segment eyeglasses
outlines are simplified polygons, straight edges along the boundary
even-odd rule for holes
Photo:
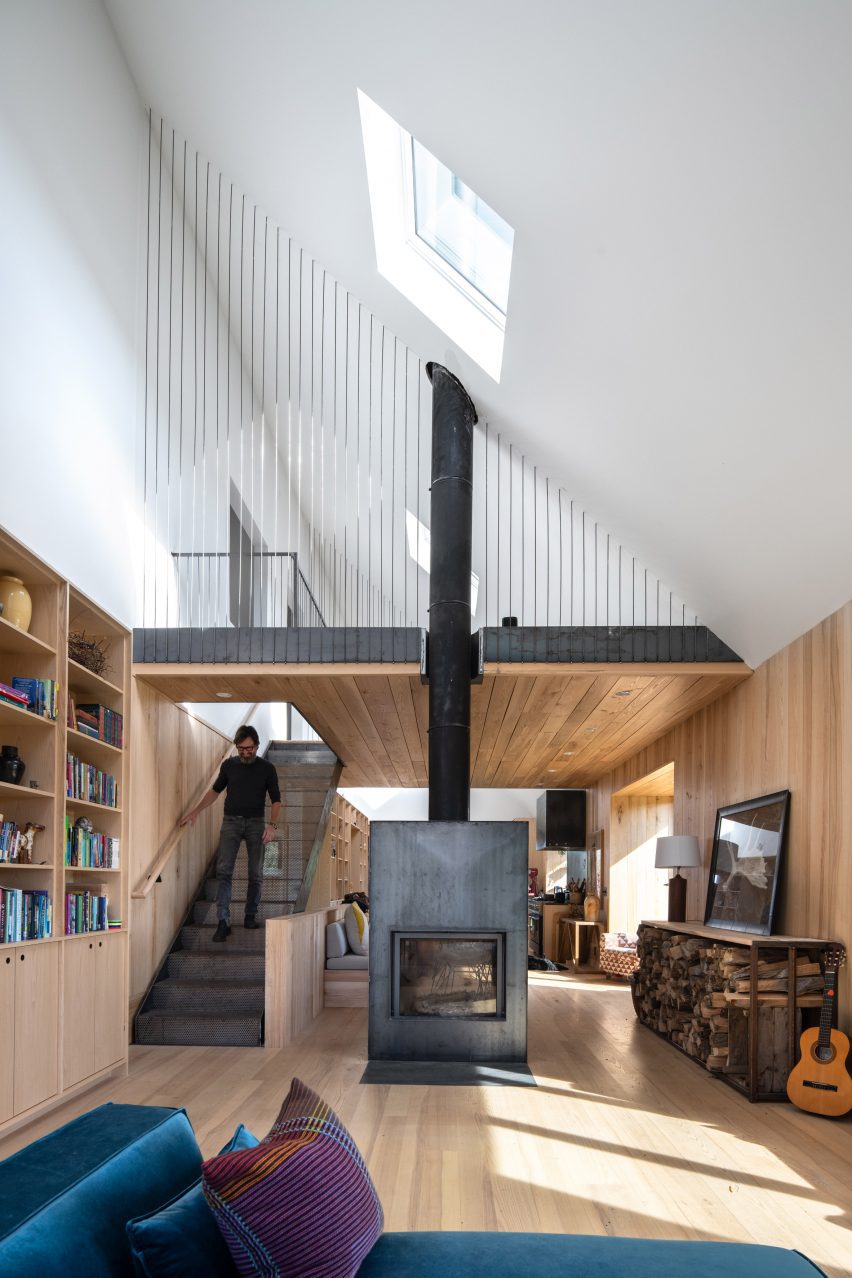
[[[254,743],[250,746],[237,746],[236,749],[239,754],[251,754],[255,753],[258,748]]]

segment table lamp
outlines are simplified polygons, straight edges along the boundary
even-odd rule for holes
[[[668,918],[669,922],[683,922],[686,918],[686,899],[687,881],[679,872],[682,867],[696,867],[701,865],[699,841],[696,836],[676,835],[658,837],[656,841],[655,868],[660,869],[674,868],[677,872],[669,881],[668,889],[669,893]]]

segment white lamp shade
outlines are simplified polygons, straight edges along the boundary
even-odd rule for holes
[[[669,868],[694,867],[701,865],[701,859],[699,841],[696,836],[673,835],[657,837],[656,844],[655,869]]]

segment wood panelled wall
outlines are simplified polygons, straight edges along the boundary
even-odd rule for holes
[[[132,888],[157,858],[158,852],[198,790],[209,782],[229,744],[229,739],[134,677],[133,686],[132,816],[129,873]],[[166,951],[170,947],[215,851],[222,817],[222,804],[213,805],[184,833],[159,882],[144,899],[131,899],[130,1013],[132,1017]]]
[[[669,796],[617,796],[611,806],[609,847],[607,927],[611,931],[635,932],[640,919],[634,916],[636,909],[645,918],[665,918],[667,913],[667,891],[660,892],[658,885],[661,872],[654,869],[654,856],[651,849],[658,835],[672,832],[672,800]]]
[[[834,939],[852,948],[852,601],[760,666],[749,680],[688,719],[602,779],[590,792],[589,829],[604,828],[611,848],[610,814],[612,793],[670,762],[674,763],[674,832],[698,835],[703,849],[704,870],[685,871],[689,879],[687,917],[703,919],[707,876],[717,807],[787,788],[792,792],[786,863],[776,932]],[[840,976],[840,1025],[848,1032],[852,1026],[852,961]]]

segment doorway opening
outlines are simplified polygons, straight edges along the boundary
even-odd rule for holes
[[[655,869],[656,838],[673,833],[674,803],[674,763],[669,763],[614,793],[611,798],[610,841],[609,930],[635,934],[640,921],[666,919],[668,915],[668,871]]]

